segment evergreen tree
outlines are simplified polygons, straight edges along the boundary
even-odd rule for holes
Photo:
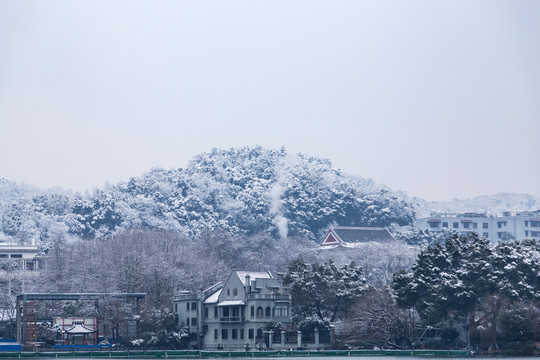
[[[322,263],[314,263],[308,266],[303,260],[299,259],[292,262],[288,267],[287,273],[282,275],[284,285],[290,287],[295,314],[303,318],[315,316],[322,320],[334,321],[342,316],[369,288],[361,268],[353,262],[338,269],[332,260]]]
[[[533,241],[502,243],[493,249],[487,239],[479,237],[474,233],[464,236],[454,235],[448,238],[444,245],[438,244],[422,251],[410,271],[402,271],[394,276],[393,286],[399,306],[414,307],[428,324],[435,324],[450,319],[468,319],[469,339],[474,342],[478,341],[477,327],[482,324],[490,346],[497,347],[497,337],[496,326],[499,315],[506,301],[520,301],[524,299],[540,299],[539,285],[540,275],[538,243]],[[477,318],[477,312],[481,310],[482,317]]]

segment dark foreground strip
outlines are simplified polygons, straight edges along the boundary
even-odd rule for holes
[[[320,357],[343,356],[421,356],[444,357],[465,357],[470,355],[468,351],[464,350],[355,350],[347,351],[343,350],[329,351],[257,351],[253,352],[249,351],[181,351],[149,350],[147,351],[67,351],[45,352],[0,352],[0,359],[21,359],[44,358],[107,358],[112,359],[116,358],[121,359],[154,359],[158,358],[165,359],[214,358],[244,358],[251,357],[255,358],[274,357]]]

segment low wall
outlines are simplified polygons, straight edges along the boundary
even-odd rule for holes
[[[317,357],[342,356],[426,356],[449,357],[454,356],[459,357],[470,356],[469,352],[465,350],[381,350],[321,351],[252,351],[248,352],[244,351],[169,351],[159,350],[153,351],[149,350],[147,351],[80,351],[58,352],[0,352],[0,358],[9,359],[54,358],[95,358],[144,359],[153,359],[157,358],[170,359],[207,358],[238,357]]]

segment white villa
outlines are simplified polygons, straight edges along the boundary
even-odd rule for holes
[[[265,328],[273,321],[290,324],[291,296],[283,291],[281,281],[268,272],[233,271],[228,278],[225,283],[219,283],[205,290],[200,290],[196,293],[185,292],[180,294],[174,301],[174,308],[180,324],[187,326],[194,340],[192,344],[205,349],[232,349],[261,348],[265,346]],[[280,346],[276,343],[275,348]]]

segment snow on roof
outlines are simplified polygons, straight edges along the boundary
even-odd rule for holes
[[[272,279],[273,277],[270,272],[262,272],[242,271],[236,271],[236,273],[243,285],[247,285],[245,283],[245,279],[247,275],[249,275],[251,280],[260,279],[264,278],[267,279]]]
[[[386,242],[395,241],[394,237],[390,233],[387,228],[365,227],[335,227],[333,230],[343,241],[348,242],[367,242],[371,241],[382,242]]]
[[[38,251],[38,246],[32,245],[18,245],[0,244],[0,252],[18,252],[37,253]]]
[[[65,330],[66,333],[79,334],[88,334],[94,332],[98,330],[93,330],[87,327],[83,324],[79,322],[74,322],[72,327],[69,328]]]
[[[225,301],[218,303],[218,306],[228,306],[241,305],[245,305],[245,302],[242,300],[228,300],[226,301]]]
[[[396,241],[387,228],[367,227],[336,227],[328,230],[337,236],[340,242],[339,244],[325,244],[321,243],[321,247],[329,249],[340,246],[353,248],[360,244],[372,242],[383,243],[387,243]]]
[[[217,303],[218,301],[219,296],[222,290],[223,289],[219,289],[219,290],[215,292],[207,298],[204,301],[205,304],[208,304]]]

